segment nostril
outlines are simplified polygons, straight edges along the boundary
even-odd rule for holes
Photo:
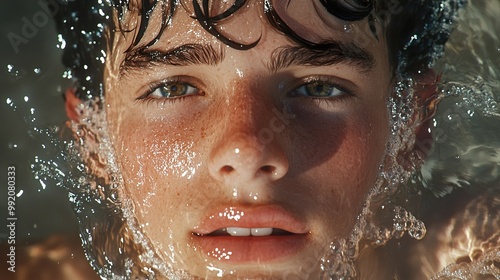
[[[234,169],[233,167],[229,165],[226,165],[222,167],[221,170],[222,173],[231,173]]]
[[[269,165],[265,165],[261,167],[261,170],[267,173],[271,173],[275,171],[276,169],[276,167],[274,166]]]

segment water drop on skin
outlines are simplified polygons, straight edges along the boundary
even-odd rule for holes
[[[249,197],[256,201],[259,199],[259,193],[251,193],[250,192]]]
[[[352,25],[348,23],[346,23],[345,25],[344,23],[343,30],[344,32],[349,33],[352,31]]]

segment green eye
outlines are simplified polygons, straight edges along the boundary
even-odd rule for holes
[[[160,86],[150,93],[149,96],[155,98],[174,98],[181,97],[189,95],[194,95],[199,94],[200,90],[186,83],[180,82],[170,82],[172,83],[167,83]]]
[[[293,91],[292,96],[302,96],[316,98],[322,98],[337,97],[346,94],[345,91],[332,84],[326,82],[318,81],[308,83],[297,88]]]

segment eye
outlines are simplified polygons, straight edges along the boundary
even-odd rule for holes
[[[301,96],[301,97],[324,98],[330,98],[339,97],[348,94],[345,90],[331,83],[323,81],[314,81],[305,84],[296,88],[290,93],[292,97],[297,97]]]
[[[177,98],[186,96],[191,95],[198,95],[202,92],[199,89],[187,83],[178,81],[173,81],[175,82],[170,82],[164,83],[159,86],[153,87],[149,93],[143,97],[156,98]]]

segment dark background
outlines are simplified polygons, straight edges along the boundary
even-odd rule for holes
[[[56,47],[58,40],[54,24],[38,0],[3,0],[0,9],[0,152],[0,223],[0,241],[4,241],[7,236],[8,229],[4,226],[7,216],[7,167],[13,165],[16,169],[16,193],[23,192],[16,200],[16,237],[17,241],[38,239],[54,233],[76,233],[77,224],[69,203],[66,192],[63,188],[55,187],[52,182],[48,182],[45,188],[35,179],[30,170],[30,164],[34,162],[35,155],[48,159],[53,150],[42,148],[42,144],[48,144],[47,140],[32,131],[33,126],[45,128],[51,125],[62,125],[65,120],[64,105],[62,94],[71,81],[61,78],[64,69],[61,63],[61,50]],[[31,108],[34,108],[34,123],[27,118],[30,114]],[[9,97],[16,106],[15,110],[6,103]],[[17,47],[12,41],[21,37]],[[35,69],[41,69],[36,74]],[[10,72],[9,65],[13,67]]]

